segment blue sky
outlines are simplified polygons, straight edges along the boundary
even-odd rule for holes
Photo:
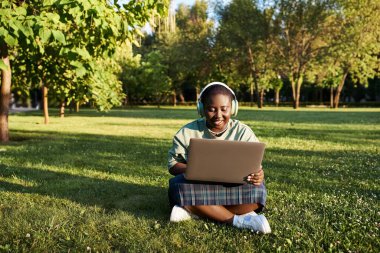
[[[186,4],[187,5],[193,5],[195,2],[195,0],[172,0],[171,7],[172,9],[176,9],[179,4],[182,3]],[[225,4],[231,1],[232,0],[223,0],[224,4]]]
[[[170,9],[175,10],[180,3],[183,3],[187,5],[191,5],[190,6],[194,4],[195,2],[195,0],[172,0],[171,3]],[[151,30],[148,24],[147,24],[145,28],[143,28],[149,31]],[[223,0],[224,3],[227,3],[231,1],[232,0]],[[128,0],[123,0],[126,1]]]
[[[172,5],[176,7],[179,3],[183,3],[187,5],[193,5],[195,1],[196,0],[174,0],[172,3]]]
[[[172,0],[171,3],[171,9],[175,10],[180,3],[183,3],[187,5],[193,5],[195,2],[195,0]],[[231,1],[232,0],[223,0],[224,3],[227,3]],[[124,2],[128,2],[128,0],[122,0],[119,2],[123,3]]]
[[[171,3],[170,9],[175,10],[180,3],[182,3],[188,5],[193,5],[195,2],[195,0],[173,0]]]

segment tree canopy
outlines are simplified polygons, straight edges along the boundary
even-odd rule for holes
[[[8,134],[7,117],[9,109],[11,78],[11,61],[14,71],[13,79],[17,84],[18,88],[26,90],[33,86],[44,87],[46,96],[48,88],[63,99],[92,99],[95,104],[99,102],[99,109],[106,109],[110,106],[103,103],[117,104],[121,84],[106,82],[110,78],[105,77],[107,70],[98,68],[99,61],[111,56],[122,42],[127,41],[135,42],[135,36],[143,25],[153,16],[165,13],[169,2],[164,0],[136,1],[132,0],[122,5],[117,1],[110,2],[99,0],[59,0],[29,1],[8,0],[0,2],[0,50],[1,54],[0,67],[3,72],[0,111],[0,140],[8,141]],[[116,97],[112,97],[114,93]]]

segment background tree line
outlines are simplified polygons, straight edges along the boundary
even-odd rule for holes
[[[178,9],[167,17],[157,19],[152,33],[145,36],[140,47],[133,48],[133,52],[136,56],[127,60],[122,76],[123,87],[130,103],[160,103],[170,101],[175,104],[178,99],[182,102],[186,100],[195,101],[201,87],[210,81],[215,80],[226,82],[235,89],[240,100],[254,102],[261,108],[268,95],[277,105],[280,101],[280,92],[291,95],[294,108],[298,108],[302,96],[330,102],[331,107],[338,107],[344,85],[349,86],[347,92],[358,86],[358,90],[349,94],[357,98],[364,98],[362,87],[368,87],[369,82],[373,85],[369,92],[373,100],[380,92],[372,89],[379,87],[380,23],[378,12],[380,8],[380,1],[332,0],[255,1],[251,0],[234,0],[225,6],[217,1],[211,2],[214,10],[212,19],[207,15],[210,8],[207,1],[196,1],[193,6],[179,5]]]

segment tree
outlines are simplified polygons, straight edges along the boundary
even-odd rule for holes
[[[179,5],[176,17],[177,38],[173,46],[170,59],[176,59],[171,63],[169,63],[169,68],[174,67],[171,74],[175,83],[182,83],[187,80],[195,86],[197,92],[197,99],[200,90],[200,86],[208,81],[212,66],[210,66],[210,61],[211,47],[209,39],[210,40],[213,23],[207,19],[207,5],[206,1],[201,1],[197,0],[194,5],[190,7],[183,4]]]
[[[171,92],[171,79],[167,76],[168,70],[168,66],[163,64],[163,58],[162,54],[158,51],[151,51],[147,56],[147,61],[142,63],[142,74],[141,79],[142,83],[146,84],[147,88],[147,96],[154,100],[158,107],[160,107],[161,102],[167,99]]]
[[[276,11],[274,13],[275,21],[278,32],[275,45],[281,62],[282,68],[281,74],[287,77],[290,81],[292,89],[293,106],[296,110],[299,106],[299,102],[301,89],[306,73],[315,59],[319,58],[328,48],[328,41],[337,24],[333,16],[334,6],[334,1],[322,1],[304,0],[290,1],[280,0],[275,7]]]
[[[338,108],[341,93],[347,76],[350,75],[352,80],[367,85],[369,79],[379,75],[380,57],[380,44],[379,40],[380,34],[380,16],[378,15],[380,8],[380,1],[358,1],[348,0],[346,1],[339,1],[339,10],[336,15],[340,25],[338,31],[333,38],[335,42],[330,49],[330,57],[332,58],[330,68],[333,68],[338,75],[333,75],[331,81],[336,80],[339,75],[340,78],[339,82],[334,82],[335,89],[334,94],[334,108]]]
[[[130,103],[140,103],[144,101],[153,101],[159,107],[162,102],[166,100],[172,91],[171,80],[168,75],[168,66],[164,64],[163,57],[159,50],[149,52],[143,59],[141,55],[137,55],[126,60],[121,77],[122,82]]]
[[[125,98],[125,94],[123,93],[122,84],[117,75],[121,72],[120,67],[114,59],[111,57],[108,59],[102,59],[98,60],[97,65],[97,69],[93,74],[88,77],[89,80],[85,80],[89,88],[88,101],[93,102],[97,109],[101,111],[109,111],[112,107],[121,105],[121,101]]]
[[[313,62],[313,63],[306,73],[305,75],[310,82],[321,88],[329,88],[330,92],[330,107],[333,108],[334,106],[333,100],[334,98],[334,90],[337,86],[342,75],[341,69],[339,67],[337,63],[333,58],[326,54],[324,57]]]
[[[10,57],[17,58],[18,55],[35,56],[40,54],[39,61],[35,59],[32,63],[34,67],[36,76],[44,86],[44,96],[46,96],[47,90],[46,82],[49,71],[44,63],[51,62],[51,58],[57,59],[56,63],[63,59],[67,60],[68,65],[74,67],[75,74],[79,77],[84,76],[87,71],[93,72],[96,60],[101,57],[113,54],[119,41],[132,40],[137,28],[142,27],[149,18],[153,15],[165,12],[165,8],[169,3],[165,0],[158,0],[146,2],[132,0],[122,6],[116,1],[111,5],[101,0],[78,0],[72,1],[62,0],[29,1],[9,0],[0,2],[0,44],[1,56],[0,67],[2,71],[2,77],[0,111],[0,141],[5,142],[9,140],[8,125],[8,117],[11,81]]]
[[[237,69],[229,72],[238,72],[245,80],[250,82],[251,104],[252,106],[254,91],[255,91],[258,107],[261,108],[264,94],[264,90],[268,88],[268,82],[272,77],[274,70],[274,58],[272,41],[273,25],[272,23],[273,9],[259,9],[256,2],[251,0],[235,0],[219,11],[220,19],[220,25],[216,38],[219,66],[234,67]],[[222,61],[227,61],[227,64],[223,64]]]
[[[337,1],[335,9],[330,18],[334,20],[334,25],[331,32],[324,39],[328,45],[326,53],[314,59],[307,72],[310,80],[317,83],[318,86],[330,88],[330,108],[337,108],[339,104],[340,95],[348,74],[354,82],[360,82],[365,85],[368,83],[368,79],[373,77],[379,73],[379,63],[380,45],[378,41],[380,32],[378,28],[380,25],[380,19],[377,14],[377,11],[380,7],[380,3],[376,1]]]
[[[179,31],[176,24],[176,17],[175,13],[170,11],[168,17],[157,17],[154,21],[153,34],[146,36],[141,48],[138,48],[137,52],[141,53],[143,58],[147,59],[148,62],[152,62],[153,58],[160,59],[160,61],[152,64],[160,66],[156,66],[166,72],[165,73],[165,79],[169,77],[170,85],[172,89],[171,93],[172,97],[173,105],[176,106],[177,99],[176,98],[178,93],[181,94],[181,86],[183,79],[179,62],[182,60],[182,56],[177,54],[179,51],[177,47]],[[168,82],[165,81],[161,82],[155,82],[153,83],[160,85],[162,89]],[[152,51],[154,54],[149,56]],[[162,99],[159,97],[158,101]],[[160,74],[163,78],[164,75]],[[167,91],[163,92],[167,94]]]
[[[131,104],[141,102],[139,101],[145,97],[145,85],[141,85],[140,78],[142,74],[141,63],[141,55],[137,55],[132,57],[132,52],[130,57],[122,59],[122,71],[119,77],[123,85],[123,89],[126,94],[128,103]]]

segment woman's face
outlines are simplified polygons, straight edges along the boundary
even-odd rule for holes
[[[216,132],[220,132],[224,130],[228,123],[231,116],[231,101],[228,95],[221,94],[217,94],[210,97],[205,105],[204,110],[206,121],[207,126],[211,131]]]

